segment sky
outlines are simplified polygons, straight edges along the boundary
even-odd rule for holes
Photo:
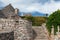
[[[11,3],[14,8],[18,8],[21,12],[29,12],[36,11],[44,13],[50,14],[55,11],[59,9],[60,9],[60,0],[0,0],[0,7],[3,7]]]

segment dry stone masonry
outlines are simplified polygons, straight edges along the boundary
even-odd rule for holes
[[[14,32],[12,31],[13,32],[5,33],[0,33],[0,40],[14,40]]]
[[[10,3],[9,5],[5,7],[1,10],[0,11],[0,40],[33,40],[33,34],[32,27],[32,23],[26,20],[20,18],[22,17],[18,16],[19,9],[18,11],[17,7],[15,10],[11,5]]]
[[[27,20],[21,20],[20,18],[19,23],[18,25],[16,22],[16,26],[15,35],[15,39],[18,40],[32,40],[33,35],[32,32],[33,32],[31,26],[32,28],[31,22],[25,21]]]
[[[16,21],[13,19],[0,19],[0,34],[3,33],[4,34],[5,33],[9,33],[13,31],[14,33],[14,40],[31,40],[33,36],[32,37],[32,32],[31,25],[32,27],[31,22],[29,22],[26,20],[18,19],[20,20]]]

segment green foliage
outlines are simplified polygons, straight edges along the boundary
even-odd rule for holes
[[[29,21],[33,22],[34,18],[31,16],[22,16],[21,18],[25,19]]]
[[[33,27],[34,26],[41,26],[43,22],[44,23],[45,23],[46,19],[43,17],[34,17]]]
[[[58,11],[53,12],[48,18],[46,25],[49,32],[51,33],[52,24],[54,27],[54,34],[56,34],[57,30],[57,26],[60,26],[60,10],[56,10]]]
[[[27,16],[25,16],[21,17],[27,20],[31,21],[33,26],[41,26],[43,22],[44,24],[46,21],[46,17],[39,17]]]

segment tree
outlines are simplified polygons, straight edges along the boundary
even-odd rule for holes
[[[49,14],[46,14],[46,18],[48,15]]]
[[[60,10],[56,10],[58,11],[53,12],[48,18],[46,25],[49,32],[50,34],[51,32],[52,24],[54,27],[54,33],[55,35],[57,31],[57,27],[60,26]]]

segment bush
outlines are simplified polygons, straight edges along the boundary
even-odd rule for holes
[[[26,19],[27,20],[31,21],[33,26],[41,26],[43,22],[44,24],[46,21],[46,17],[40,17],[36,16],[38,17],[28,16],[23,16],[22,18]]]
[[[53,24],[54,27],[54,34],[56,35],[57,30],[57,26],[60,26],[60,10],[56,10],[58,11],[53,12],[48,18],[46,25],[49,32],[51,35],[51,30]]]

